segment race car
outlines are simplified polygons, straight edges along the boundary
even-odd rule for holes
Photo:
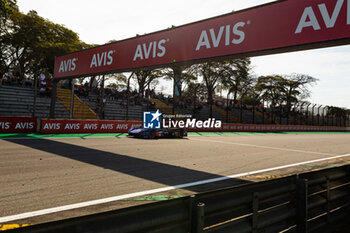
[[[161,138],[182,138],[187,135],[187,130],[183,128],[171,128],[151,129],[147,129],[140,127],[138,128],[133,128],[129,130],[128,135],[128,136],[133,137],[148,139]]]

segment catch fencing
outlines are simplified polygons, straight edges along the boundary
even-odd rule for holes
[[[142,233],[179,233],[183,232],[200,233],[224,233],[228,232],[241,233],[256,233],[260,232],[269,233],[283,232],[290,233],[295,232],[299,233],[318,232],[334,232],[337,228],[341,229],[346,225],[350,215],[350,164],[345,166],[311,172],[263,182],[247,184],[215,191],[208,192],[176,199],[86,216],[26,227],[8,231],[12,233],[19,232],[37,233],[41,232],[54,233],[68,232],[73,233]]]

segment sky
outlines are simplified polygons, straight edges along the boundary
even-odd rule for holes
[[[20,11],[26,13],[30,10],[34,10],[41,16],[55,23],[61,24],[78,33],[82,41],[92,44],[104,44],[111,40],[120,40],[161,30],[174,26],[178,26],[235,11],[274,1],[268,0],[178,0],[174,1],[164,0],[129,0],[125,1],[115,0],[17,0]],[[312,93],[308,101],[316,104],[343,107],[350,109],[350,45],[313,50],[256,57],[252,57],[253,72],[258,76],[263,75],[280,74],[285,75],[294,73],[307,74],[320,80],[310,89]]]

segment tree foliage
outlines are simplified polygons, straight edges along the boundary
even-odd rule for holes
[[[109,86],[108,84],[107,87],[117,89],[115,90],[122,91],[127,89],[128,78],[123,74],[119,73],[120,74],[116,74],[108,75],[106,76],[106,80],[110,81],[109,82]]]
[[[211,61],[213,62],[207,62],[196,65],[195,66],[196,72],[197,70],[197,74],[203,78],[203,82],[207,90],[208,104],[209,102],[210,108],[210,112],[209,116],[212,117],[212,107],[216,88],[223,79],[224,76],[227,75],[227,71],[225,68],[225,63]]]
[[[247,83],[247,82],[250,78],[251,62],[249,58],[242,58],[238,59],[233,59],[225,61],[224,61],[223,65],[224,65],[226,70],[226,74],[223,78],[222,83],[229,93],[233,93],[234,95],[234,100],[236,103],[237,99],[238,94],[245,94],[246,90],[244,91],[242,90],[246,87]]]
[[[1,21],[4,25],[4,29],[0,35],[0,46],[1,48],[0,63],[6,71],[11,69],[19,73],[22,78],[26,75],[34,75],[44,71],[53,74],[54,62],[55,55],[56,56],[90,47],[91,46],[80,41],[78,35],[74,32],[61,25],[52,22],[39,16],[35,11],[30,11],[27,15],[19,11],[15,1],[5,0],[1,0],[1,11],[6,13],[1,15]]]
[[[195,74],[195,69],[191,66],[173,66],[171,67],[166,69],[165,68],[163,73],[166,80],[172,80],[173,82],[174,87],[178,90],[180,98],[181,96],[182,98],[184,88],[191,83],[191,82],[196,80],[197,78]]]
[[[291,109],[292,104],[305,99],[310,96],[310,92],[308,87],[314,85],[317,81],[317,79],[305,74],[293,74],[289,75],[279,75],[263,76],[259,77],[256,87],[256,91],[260,93],[261,98],[265,100],[270,102],[272,106],[279,105],[286,105],[288,109]]]
[[[148,85],[150,85],[152,81],[153,81],[158,78],[162,77],[162,71],[158,69],[153,69],[155,70],[143,70],[135,71],[133,74],[133,78],[137,81],[139,89],[139,95],[143,97],[144,97],[144,93]]]

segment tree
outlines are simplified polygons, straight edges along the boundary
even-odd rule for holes
[[[283,95],[283,99],[287,105],[287,109],[290,110],[292,105],[292,103],[296,103],[300,100],[310,97],[310,91],[307,87],[314,85],[319,80],[315,78],[308,75],[302,74],[292,74],[290,75],[284,75],[280,85],[281,87],[281,91]]]
[[[167,69],[164,69],[163,74],[164,72],[164,78],[167,80],[171,80],[173,81],[174,89],[175,91],[175,87],[178,90],[180,99],[182,96],[182,94],[185,87],[187,85],[198,78],[195,75],[195,70],[190,66],[173,66]]]
[[[222,80],[225,75],[227,75],[227,70],[222,62],[206,62],[201,64],[195,65],[196,70],[199,76],[203,77],[203,81],[205,85],[207,90],[208,100],[210,107],[209,117],[211,118],[212,116],[212,111],[213,99],[217,86]]]
[[[205,83],[201,83],[189,82],[187,86],[184,90],[183,93],[183,97],[192,101],[193,101],[193,113],[192,117],[194,117],[197,115],[195,114],[199,114],[198,109],[199,105],[198,104],[198,99],[204,99],[206,95],[206,88],[204,84]]]
[[[143,70],[135,71],[133,74],[133,78],[137,81],[139,89],[139,95],[140,97],[144,97],[144,93],[147,86],[151,84],[151,82],[158,78],[159,78],[162,76],[162,72],[160,70],[156,69],[154,70]]]
[[[106,76],[106,81],[107,79],[110,83],[107,87],[113,88],[119,91],[126,90],[127,86],[128,79],[124,74],[120,73],[119,74],[115,74],[109,75]]]
[[[202,98],[206,97],[206,92],[207,94],[206,87],[204,84],[205,83],[199,83],[189,82],[187,86],[183,91],[183,96],[187,98],[192,99],[195,97],[196,97],[196,100],[200,98]]]
[[[90,47],[90,46],[80,41],[77,34],[61,25],[55,24],[39,16],[35,11],[31,11],[27,14],[24,14],[15,9],[10,16],[11,23],[7,20],[7,33],[1,35],[2,58],[7,65],[7,68],[11,68],[18,72],[23,79],[25,73],[35,75],[44,70],[50,73],[53,73],[55,55],[56,56],[79,50]]]
[[[1,34],[6,33],[7,25],[9,24],[8,20],[9,20],[14,11],[18,11],[17,3],[16,0],[0,0],[0,35],[3,35]]]
[[[268,76],[262,76],[258,78],[258,81],[255,89],[260,93],[260,97],[264,100],[270,102],[272,106],[275,106],[281,99],[281,92],[279,84],[280,86],[281,81],[283,78],[281,76],[277,75],[272,75]]]
[[[6,38],[8,36],[9,32],[9,25],[12,25],[11,18],[12,15],[18,8],[15,0],[1,0],[0,3],[0,75],[6,71],[7,69],[7,65],[8,61],[6,51],[8,50],[9,44]]]
[[[240,58],[238,59],[233,59],[225,61],[224,62],[225,67],[227,75],[224,76],[222,82],[228,91],[228,94],[233,93],[234,95],[234,102],[238,101],[237,100],[238,95],[245,86],[247,81],[249,78],[250,68],[251,62],[249,58]]]
[[[288,110],[292,109],[291,108],[292,104],[304,99],[310,96],[310,92],[308,88],[317,82],[317,79],[312,77],[308,75],[300,74],[293,74],[289,75],[277,75],[265,76],[259,77],[258,82],[256,86],[256,90],[260,92],[263,99],[271,102],[272,106],[285,104]]]

